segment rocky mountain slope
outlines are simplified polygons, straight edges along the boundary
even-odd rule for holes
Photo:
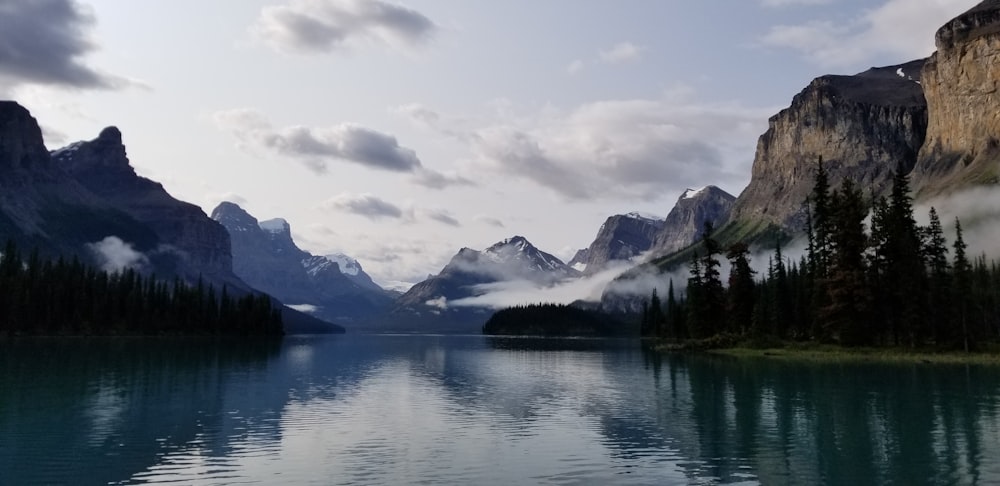
[[[736,200],[731,217],[734,223],[760,228],[771,225],[794,231],[802,230],[805,225],[804,202],[812,186],[816,162],[822,157],[832,186],[837,187],[842,179],[851,178],[867,193],[883,194],[891,181],[891,174],[899,162],[908,172],[915,164],[927,131],[928,111],[921,84],[921,70],[925,61],[917,60],[901,65],[876,68],[851,76],[829,75],[816,78],[792,100],[791,106],[770,118],[768,129],[759,139],[749,184]]]
[[[636,212],[622,215],[615,215],[608,218],[600,228],[594,240],[584,252],[571,260],[570,265],[578,269],[582,267],[584,275],[590,275],[605,269],[610,261],[627,261],[648,251],[653,244],[654,237],[659,233],[663,226],[663,221],[655,218],[641,215]]]
[[[12,101],[0,101],[0,241],[11,239],[24,248],[37,248],[44,257],[75,256],[92,265],[113,269],[126,266],[165,278],[178,277],[192,284],[200,279],[217,287],[225,286],[234,295],[255,291],[232,272],[229,237],[224,228],[210,219],[196,206],[173,198],[159,184],[136,175],[128,160],[119,129],[113,127],[105,128],[95,140],[74,143],[51,153],[46,149],[38,123],[25,108]],[[337,332],[341,328],[284,307],[283,312],[287,332]]]
[[[374,283],[355,260],[342,256],[331,258],[313,255],[297,247],[292,238],[290,224],[279,218],[260,222],[236,204],[224,202],[213,210],[211,217],[225,228],[232,241],[233,269],[236,274],[254,287],[269,293],[292,305],[305,306],[317,317],[344,325],[355,324],[386,311],[392,300],[389,294]],[[345,261],[347,271],[342,271],[339,261]]]
[[[920,151],[918,163],[913,171],[913,185],[919,197],[935,196],[971,185],[1000,183],[1000,98],[997,91],[1000,86],[1000,0],[989,0],[982,3],[944,25],[936,34],[936,52],[927,60],[922,73],[924,93],[928,104],[929,119],[926,141]]]
[[[846,178],[852,178],[869,198],[885,195],[897,164],[909,172],[917,201],[950,194],[976,186],[1000,184],[1000,96],[1000,0],[987,0],[945,24],[936,34],[936,51],[929,59],[869,70],[852,76],[821,76],[794,97],[790,106],[770,119],[768,129],[759,139],[749,184],[736,200],[728,223],[716,236],[724,242],[758,239],[774,231],[790,235],[801,234],[805,224],[804,202],[813,185],[817,161],[822,157],[833,188]],[[654,262],[662,269],[671,268],[686,260],[681,252]],[[612,290],[602,300],[606,306],[621,307],[623,295]],[[626,277],[632,280],[643,274],[643,268],[634,269]]]
[[[656,235],[651,247],[653,256],[660,256],[678,251],[696,242],[701,238],[706,222],[711,224],[715,227],[722,227],[728,220],[735,200],[734,196],[715,186],[710,185],[696,190],[688,189],[683,192],[663,223],[662,227]]]
[[[562,280],[581,277],[581,273],[570,267],[554,256],[538,249],[522,236],[516,236],[499,242],[482,251],[462,248],[439,273],[415,285],[396,301],[395,307],[384,325],[389,327],[403,323],[418,322],[423,330],[477,332],[479,328],[492,313],[492,309],[485,307],[453,305],[454,301],[482,295],[487,291],[485,287],[492,284],[515,281],[526,281],[537,286],[546,286]]]

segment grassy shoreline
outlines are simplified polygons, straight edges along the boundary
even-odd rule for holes
[[[811,343],[787,343],[760,347],[756,347],[741,343],[716,347],[691,347],[665,344],[659,343],[653,348],[661,352],[697,352],[741,358],[762,359],[785,361],[840,363],[891,363],[1000,365],[1000,354],[997,350],[966,353],[961,351],[937,351],[929,349],[864,347],[860,348],[851,348],[834,345]]]

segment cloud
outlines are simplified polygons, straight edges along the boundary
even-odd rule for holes
[[[588,65],[595,64],[620,64],[630,62],[635,62],[641,60],[643,52],[646,48],[634,44],[628,41],[624,41],[610,47],[599,50],[591,60],[577,59],[569,63],[566,68],[567,73],[574,75],[584,70]]]
[[[970,189],[919,203],[914,209],[914,214],[919,224],[926,225],[930,222],[928,213],[931,207],[935,208],[945,229],[950,249],[955,239],[955,219],[959,218],[963,228],[963,238],[968,246],[967,254],[971,259],[985,254],[989,260],[1000,258],[1000,189],[985,186]]]
[[[335,126],[320,128],[294,126],[265,134],[260,140],[264,146],[282,155],[316,161],[314,166],[322,171],[326,169],[325,158],[334,158],[349,161],[372,168],[392,171],[411,172],[422,165],[413,150],[400,146],[396,137],[353,124],[341,124]]]
[[[461,224],[448,210],[434,209],[426,209],[420,211],[422,215],[427,218],[450,226],[457,227],[461,226]]]
[[[335,52],[357,45],[372,44],[403,48],[426,43],[432,38],[438,29],[434,22],[416,10],[377,0],[292,0],[288,4],[263,8],[251,31],[271,47],[281,52],[310,54]]]
[[[621,42],[608,49],[601,50],[598,55],[601,62],[612,64],[627,62],[633,62],[641,59],[643,48],[629,42]]]
[[[305,313],[309,314],[313,314],[319,310],[319,307],[311,304],[300,304],[294,305],[290,304],[286,304],[286,306],[294,310]]]
[[[503,228],[505,227],[504,223],[500,220],[496,218],[484,215],[478,215],[473,218],[474,221],[490,226],[498,228]]]
[[[371,194],[364,193],[359,195],[349,194],[342,194],[330,199],[323,204],[324,207],[335,209],[359,215],[375,221],[383,219],[399,219],[404,216],[404,212],[400,207],[379,198]]]
[[[534,182],[569,200],[616,198],[653,200],[665,194],[679,193],[687,187],[698,187],[710,184],[731,188],[743,186],[757,138],[766,128],[766,120],[777,108],[750,109],[736,103],[700,103],[689,101],[696,93],[690,88],[682,86],[668,89],[660,99],[613,100],[592,102],[568,109],[561,109],[548,105],[532,110],[517,112],[508,106],[489,116],[478,118],[451,117],[421,105],[408,105],[395,110],[416,124],[464,144],[471,154],[467,163],[471,170]]]
[[[221,203],[224,202],[230,202],[245,207],[249,201],[245,197],[233,192],[225,192],[223,193],[211,193],[206,195],[204,199],[206,201],[210,211]]]
[[[583,60],[578,59],[573,61],[568,64],[566,69],[569,74],[575,74],[583,70],[586,64]]]
[[[386,219],[395,219],[407,224],[415,223],[420,220],[429,220],[455,227],[461,226],[460,221],[454,217],[450,211],[443,209],[434,209],[418,208],[410,204],[404,207],[384,200],[372,194],[356,194],[344,193],[329,199],[321,204],[321,208],[330,209],[358,215],[374,221],[378,221]]]
[[[125,242],[116,236],[108,236],[102,240],[94,243],[87,244],[87,246],[94,254],[97,257],[99,266],[103,271],[110,272],[119,272],[126,269],[141,269],[150,263],[148,258],[142,253],[134,249],[131,243]]]
[[[395,136],[355,124],[346,123],[325,127],[292,126],[276,129],[264,114],[252,107],[220,111],[213,114],[213,119],[218,127],[231,133],[237,138],[239,147],[246,149],[254,148],[298,161],[318,174],[325,174],[331,161],[345,161],[376,170],[413,174],[412,182],[431,189],[441,189],[458,185],[473,185],[472,181],[455,174],[444,174],[425,167],[414,150],[401,145]]]
[[[419,185],[432,189],[442,189],[453,186],[476,186],[475,182],[471,180],[454,173],[443,173],[421,167],[415,171],[411,181]]]
[[[487,171],[533,182],[571,200],[588,200],[604,198],[655,199],[666,193],[678,193],[685,188],[711,184],[734,187],[745,183],[745,174],[756,138],[766,127],[767,117],[774,109],[754,110],[731,104],[701,104],[685,102],[672,95],[659,100],[618,100],[589,103],[569,110],[559,110],[548,107],[537,113],[496,121],[492,125],[473,129],[469,141],[475,165]]]
[[[860,17],[841,22],[815,20],[796,25],[779,25],[773,27],[759,39],[761,45],[796,50],[810,62],[826,68],[855,68],[879,57],[889,57],[903,61],[924,57],[934,52],[934,34],[943,23],[971,7],[969,0],[887,0],[879,7],[865,11]],[[770,0],[765,5],[788,4],[790,1]]]
[[[640,259],[636,258],[632,262],[620,261],[612,261],[607,269],[585,277],[565,280],[550,284],[520,278],[510,278],[503,281],[475,286],[477,296],[449,301],[447,305],[455,307],[484,307],[496,309],[533,303],[546,303],[569,304],[578,300],[593,302],[599,302],[606,287],[619,275],[633,266]],[[665,281],[661,277],[662,288],[666,290]]]
[[[13,87],[25,84],[36,84],[81,89],[117,89],[139,84],[134,81],[106,73],[88,65],[83,58],[97,50],[97,45],[88,35],[95,22],[92,11],[73,0],[39,0],[35,1],[6,1],[0,5],[0,89]]]

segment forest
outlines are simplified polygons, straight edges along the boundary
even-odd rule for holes
[[[169,282],[156,279],[155,275],[145,276],[132,269],[109,273],[83,264],[77,259],[42,260],[35,250],[25,260],[14,242],[7,242],[0,259],[0,335],[276,335],[284,334],[280,310],[273,307],[269,296],[250,293],[236,297],[224,286],[220,291],[200,280],[192,287],[179,279]]]
[[[641,335],[675,343],[758,344],[804,341],[859,346],[975,351],[994,350],[1000,340],[1000,267],[985,256],[969,257],[960,221],[956,219],[954,241],[949,245],[935,208],[929,210],[929,225],[921,226],[916,223],[907,175],[897,166],[889,196],[867,201],[855,183],[847,178],[838,189],[832,189],[821,158],[815,170],[814,185],[806,204],[808,245],[806,254],[797,261],[786,259],[777,243],[764,275],[758,275],[751,267],[748,245],[736,242],[725,249],[711,237],[712,227],[706,226],[699,249],[690,262],[685,292],[676,291],[671,280],[664,301],[655,290],[644,306],[641,321]],[[720,271],[722,257],[728,260],[731,268],[725,286]]]
[[[483,334],[494,335],[557,336],[578,336],[605,337],[627,335],[635,336],[635,328],[630,329],[621,322],[605,314],[571,306],[555,304],[532,304],[503,309],[494,313],[482,328]]]

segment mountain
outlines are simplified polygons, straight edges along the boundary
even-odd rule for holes
[[[683,192],[663,223],[654,238],[651,248],[654,256],[665,255],[678,251],[700,240],[706,223],[710,223],[717,228],[723,226],[728,220],[735,200],[734,196],[715,186],[711,185],[696,190],[688,189]]]
[[[851,178],[867,193],[883,194],[889,186],[893,172],[900,163],[907,172],[915,165],[927,131],[928,110],[921,85],[923,59],[904,64],[872,69],[852,76],[830,75],[817,78],[793,98],[790,106],[769,119],[769,128],[759,139],[749,184],[735,201],[730,221],[744,227],[739,236],[751,235],[771,225],[795,232],[805,229],[804,201],[811,190],[817,161],[822,158],[832,187],[838,187],[843,178]]]
[[[913,186],[918,196],[923,198],[949,193],[968,186],[1000,183],[1000,102],[996,94],[1000,79],[1000,0],[985,1],[942,26],[936,33],[936,51],[925,63],[922,74],[924,92],[930,117],[925,142],[920,150],[917,163],[912,174]]]
[[[567,265],[576,270],[582,272],[586,269],[587,263],[589,256],[589,247],[587,248],[579,249],[574,255]]]
[[[226,285],[231,295],[237,296],[255,291],[233,273],[229,237],[224,228],[210,219],[197,206],[172,198],[159,183],[136,175],[127,156],[120,131],[114,127],[105,128],[94,140],[77,142],[50,153],[45,146],[39,125],[26,109],[13,101],[0,101],[0,241],[10,239],[23,248],[36,248],[45,258],[76,257],[89,264],[111,270],[128,267],[164,278],[180,278],[191,284],[202,281],[220,288]],[[287,308],[282,308],[286,332],[335,332],[343,329]]]
[[[51,153],[53,162],[63,168],[89,191],[153,230],[164,245],[155,252],[167,252],[176,257],[171,271],[191,281],[200,277],[215,283],[239,287],[245,285],[233,276],[229,237],[224,229],[207,217],[199,207],[173,198],[160,184],[137,175],[131,166],[119,131],[115,126],[103,129],[96,139],[76,143]]]
[[[492,313],[492,309],[482,306],[453,306],[454,301],[479,296],[486,293],[485,286],[515,281],[526,281],[536,286],[547,286],[562,280],[581,277],[581,273],[565,264],[558,258],[537,248],[522,236],[515,236],[499,242],[482,251],[462,248],[439,273],[415,285],[397,300],[393,310],[383,327],[410,329],[416,324],[421,330],[478,332],[482,324]]]
[[[293,240],[289,223],[281,218],[259,221],[235,203],[223,202],[213,210],[211,218],[223,226],[232,239],[233,271],[241,278],[256,288],[263,290],[300,309],[308,309],[317,317],[344,325],[353,325],[386,311],[392,300],[391,295],[372,281],[357,261],[343,255],[316,256],[298,248]]]
[[[582,266],[584,275],[590,275],[605,269],[611,261],[627,261],[651,249],[655,235],[663,228],[663,221],[654,217],[646,216],[634,212],[629,214],[611,216],[603,223],[591,245],[571,260],[570,265],[578,269],[577,265]]]

